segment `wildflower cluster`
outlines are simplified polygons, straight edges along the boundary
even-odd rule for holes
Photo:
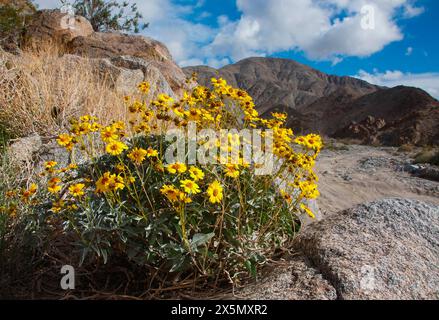
[[[269,120],[259,116],[252,98],[245,91],[229,86],[225,79],[212,79],[212,89],[200,85],[177,100],[163,93],[152,99],[149,95],[149,83],[141,83],[138,88],[142,95],[141,100],[126,96],[125,104],[130,116],[127,122],[116,122],[106,125],[101,124],[97,118],[87,115],[72,121],[70,131],[58,137],[57,142],[69,152],[74,162],[76,152],[86,153],[89,161],[80,165],[72,164],[62,169],[56,161],[46,162],[44,175],[47,179],[47,195],[39,202],[50,201],[47,223],[63,223],[65,232],[73,232],[84,249],[84,253],[93,251],[106,260],[114,254],[122,254],[139,264],[159,269],[164,272],[189,272],[201,278],[239,280],[244,269],[252,273],[272,255],[275,249],[289,242],[300,227],[300,213],[314,216],[303,200],[318,198],[317,178],[312,169],[323,145],[319,135],[295,136],[292,130],[284,126],[288,115],[274,112]],[[217,155],[217,163],[191,164],[186,161],[166,163],[165,154],[170,142],[165,139],[166,131],[173,128],[186,128],[192,122],[202,129],[257,129],[262,139],[269,131],[273,133],[273,147],[265,146],[263,151],[272,153],[276,160],[276,168],[272,175],[260,176],[253,174],[259,164],[246,160],[242,146],[249,141],[238,134],[231,133],[214,140],[201,139],[195,142],[207,150],[214,148],[227,152],[226,162]],[[27,202],[36,194],[36,185],[31,185],[29,189],[22,191],[21,197]],[[237,154],[233,160],[229,153]]]

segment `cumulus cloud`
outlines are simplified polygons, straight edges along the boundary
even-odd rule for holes
[[[403,33],[398,25],[399,19],[416,17],[425,10],[415,4],[417,0],[247,0],[235,0],[241,17],[232,21],[226,16],[217,17],[218,26],[214,27],[203,23],[203,19],[195,17],[188,19],[189,14],[195,9],[202,10],[205,0],[182,1],[168,0],[149,0],[147,1],[137,1],[139,9],[150,24],[150,28],[146,29],[144,33],[165,43],[179,64],[184,65],[200,62],[218,67],[224,63],[233,62],[251,56],[264,56],[278,52],[293,50],[304,52],[310,59],[331,61],[335,65],[348,56],[366,57],[380,51],[389,43],[403,39]],[[59,2],[56,0],[36,0],[43,7],[54,7]],[[205,12],[200,15],[209,15]]]
[[[414,1],[404,0],[278,0],[272,1],[260,0],[237,0],[237,7],[243,13],[238,21],[230,21],[222,26],[221,30],[210,45],[209,52],[232,57],[234,61],[248,56],[255,55],[261,56],[287,50],[301,50],[311,59],[324,60],[339,62],[343,57],[348,56],[366,57],[380,51],[389,43],[403,39],[403,34],[398,25],[398,19],[403,11],[403,17],[411,17],[421,14],[423,9],[415,6]]]
[[[415,87],[421,88],[437,99],[439,99],[439,73],[405,73],[398,70],[381,72],[374,70],[373,73],[369,73],[361,69],[355,77],[361,79],[373,84],[389,87],[394,87],[400,85],[410,86]]]

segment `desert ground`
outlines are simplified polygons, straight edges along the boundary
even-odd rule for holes
[[[317,171],[320,178],[319,185],[321,196],[318,200],[319,207],[323,216],[353,207],[359,204],[392,197],[404,198],[424,201],[432,204],[439,205],[439,182],[432,181],[414,176],[406,171],[405,167],[410,164],[411,153],[398,152],[398,148],[384,147],[376,147],[356,145],[345,145],[336,143],[334,148],[322,150],[317,163]]]

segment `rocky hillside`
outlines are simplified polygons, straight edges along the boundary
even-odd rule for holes
[[[197,72],[200,84],[208,85],[210,78],[214,76],[221,76],[234,85],[248,90],[255,99],[260,112],[265,116],[274,111],[283,111],[289,114],[289,125],[297,131],[304,132],[316,132],[329,136],[358,139],[366,143],[378,143],[386,145],[399,145],[407,143],[420,145],[431,144],[439,144],[439,102],[420,89],[407,87],[385,88],[376,86],[355,78],[332,76],[288,59],[266,58],[249,58],[232,65],[226,66],[218,70],[204,66],[184,68],[187,75]]]
[[[110,77],[118,88],[122,90],[135,87],[141,81],[151,82],[153,94],[160,92],[173,96],[181,94],[186,87],[186,77],[182,70],[177,66],[165,45],[153,39],[141,36],[118,33],[108,33],[94,32],[92,26],[85,18],[78,16],[74,17],[74,21],[68,23],[74,23],[74,28],[66,27],[64,21],[66,15],[57,10],[42,10],[35,14],[25,33],[25,46],[38,49],[48,44],[58,46],[65,55],[67,60],[76,62],[82,58],[91,59],[101,74]]]
[[[226,66],[218,70],[208,67],[193,67],[185,68],[185,72],[189,74],[195,72],[198,74],[200,83],[205,84],[209,82],[211,77],[219,75],[229,81],[231,85],[240,87],[247,90],[256,100],[262,113],[270,112],[274,108],[297,109],[310,104],[322,97],[327,96],[341,89],[351,92],[354,96],[359,96],[376,91],[379,88],[364,81],[348,77],[339,77],[328,75],[292,60],[271,58],[247,58],[235,64]]]

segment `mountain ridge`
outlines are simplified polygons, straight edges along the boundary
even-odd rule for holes
[[[277,111],[289,113],[288,125],[300,133],[316,132],[326,136],[358,139],[365,143],[377,143],[385,145],[399,145],[406,143],[420,145],[439,144],[439,125],[435,125],[431,120],[439,122],[439,102],[422,89],[411,87],[401,86],[390,88],[374,85],[355,77],[330,75],[290,59],[280,58],[264,58],[258,57],[245,59],[218,69],[206,66],[184,67],[183,71],[189,76],[197,72],[199,84],[209,86],[211,77],[223,77],[231,85],[246,90],[254,97],[258,110],[263,117]],[[368,130],[360,130],[356,125],[369,120],[369,116],[386,124],[375,128],[369,126]]]

